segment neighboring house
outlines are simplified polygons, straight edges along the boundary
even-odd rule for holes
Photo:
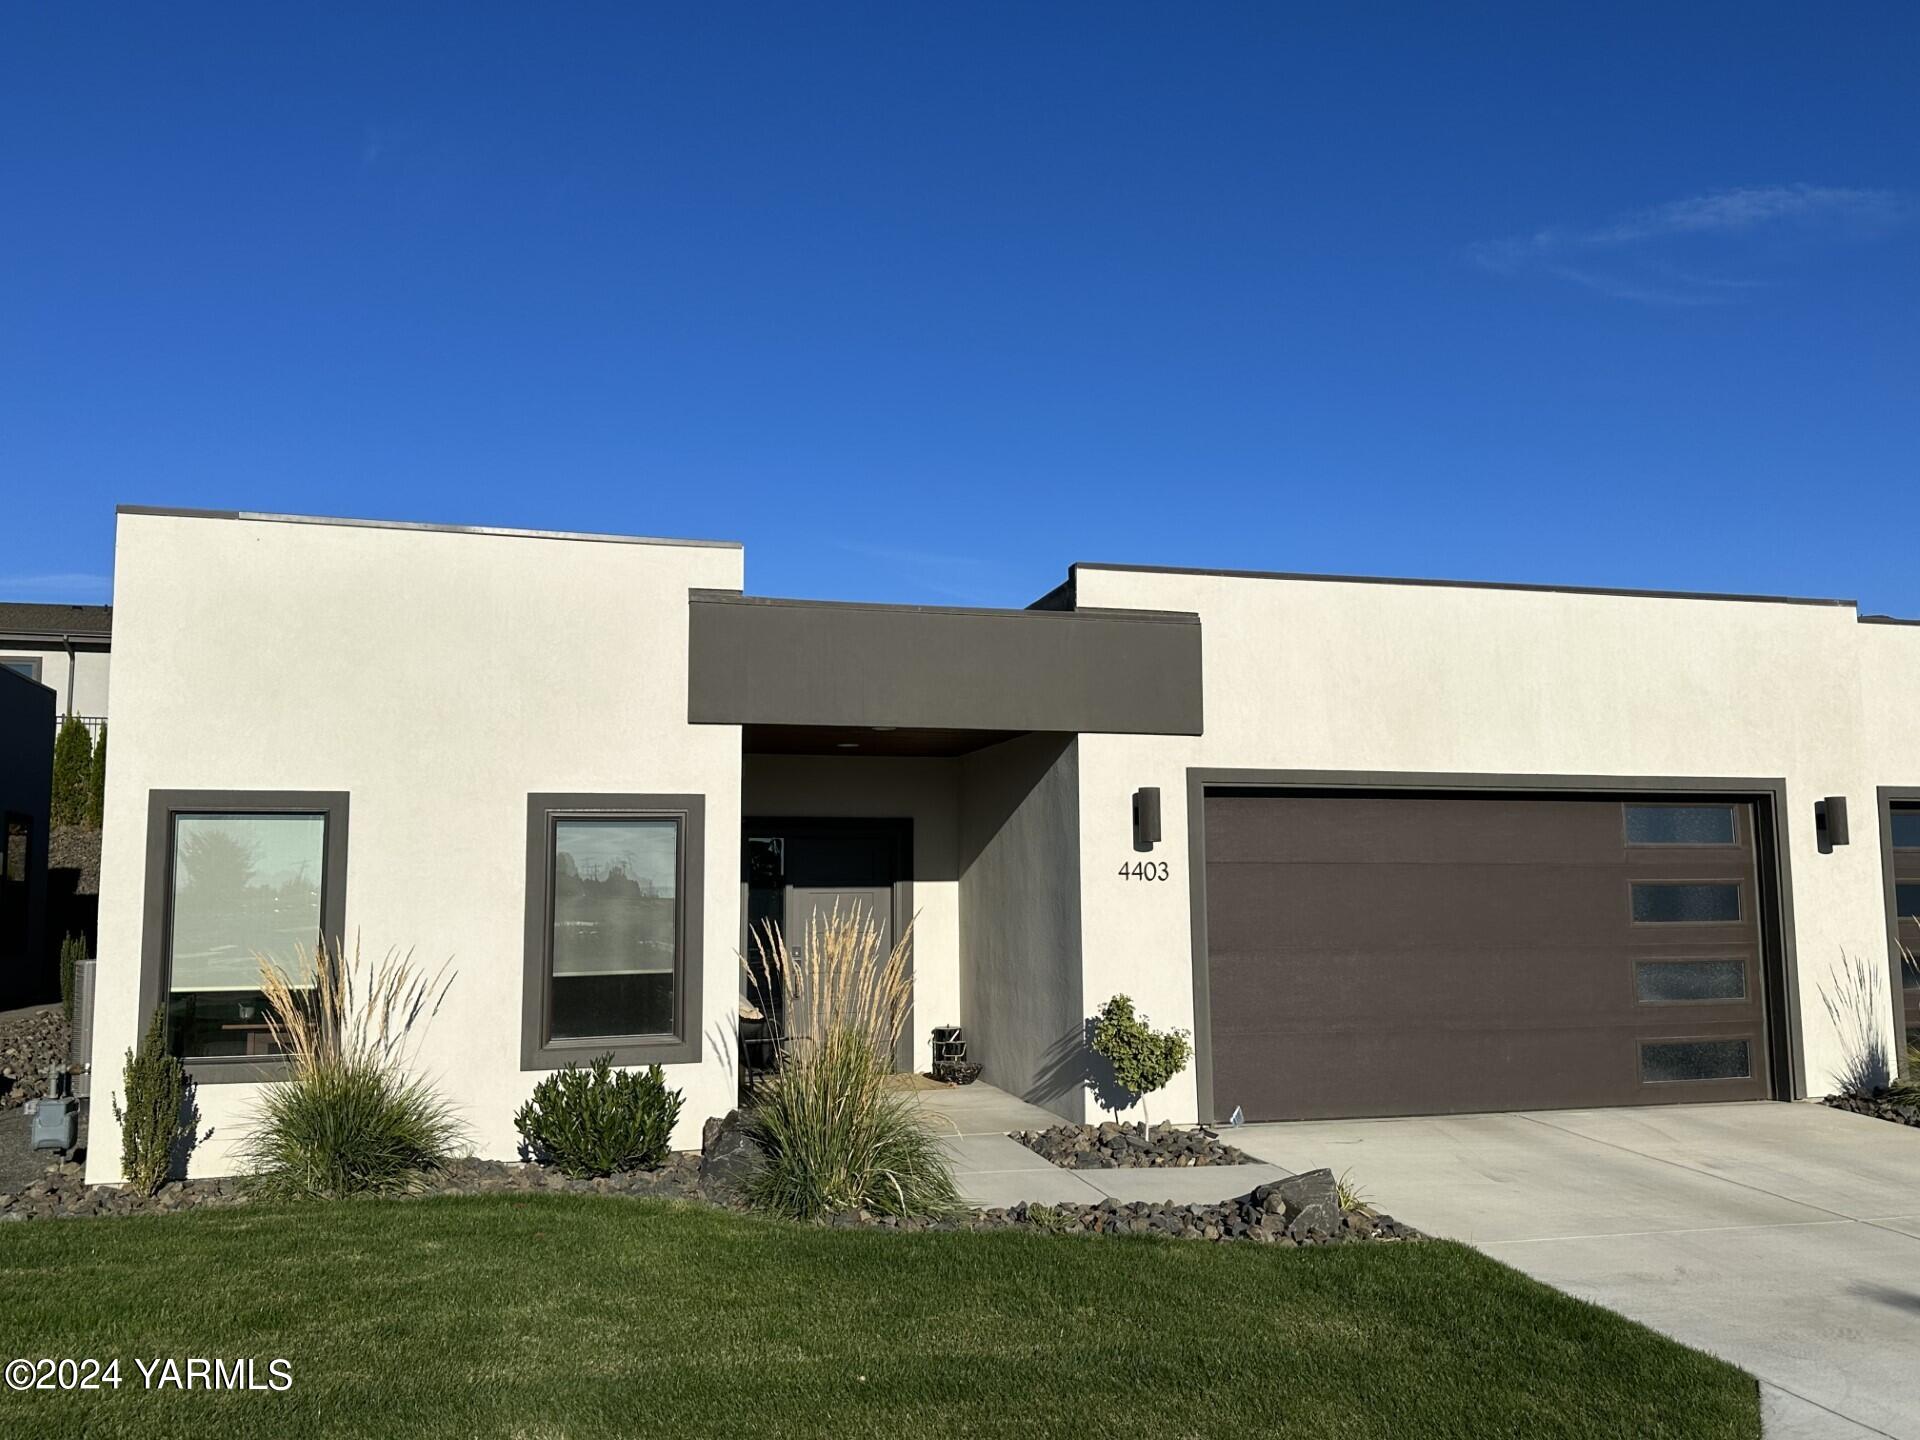
[[[0,1009],[43,1000],[52,958],[46,933],[49,824],[54,728],[55,695],[49,688],[10,670],[0,670]]]
[[[1116,991],[1195,1038],[1195,1063],[1151,1103],[1154,1119],[1271,1119],[1817,1096],[1893,1065],[1901,1012],[1891,924],[1920,852],[1920,629],[1861,618],[1850,603],[1076,565],[1067,584],[1023,611],[750,598],[740,548],[725,544],[128,509],[118,519],[116,727],[101,892],[95,1055],[122,1055],[160,1003],[200,1085],[200,1173],[225,1170],[261,1080],[272,1078],[251,957],[338,934],[376,954],[394,946],[458,973],[418,1060],[462,1107],[481,1154],[514,1154],[513,1113],[542,1071],[609,1051],[622,1063],[660,1062],[686,1097],[677,1144],[735,1103],[746,926],[865,903],[894,931],[914,920],[911,1064],[926,1066],[930,1027],[959,1022],[988,1080],[1072,1118],[1089,1113],[1084,1017]],[[90,1178],[113,1179],[120,1146],[96,1113]]]
[[[57,716],[73,715],[85,719],[96,737],[108,714],[108,681],[113,607],[106,605],[71,605],[0,601],[0,668],[12,670],[49,687],[55,692]]]

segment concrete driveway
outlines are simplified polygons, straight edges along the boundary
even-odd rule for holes
[[[1246,1126],[1232,1137],[1248,1153],[1291,1171],[1326,1165],[1351,1174],[1376,1205],[1428,1233],[1456,1238],[1569,1293],[1597,1302],[1746,1368],[1762,1381],[1769,1437],[1920,1437],[1920,1131],[1809,1104],[1756,1103]]]

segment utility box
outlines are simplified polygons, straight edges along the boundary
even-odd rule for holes
[[[29,1101],[22,1107],[29,1117],[30,1131],[30,1148],[36,1151],[51,1150],[68,1153],[76,1148],[78,1139],[78,1102],[71,1095],[62,1093],[65,1088],[65,1076],[57,1069],[49,1074],[49,1095]]]

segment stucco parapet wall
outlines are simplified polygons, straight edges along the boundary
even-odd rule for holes
[[[1199,617],[1189,612],[1097,609],[1064,611],[898,606],[751,597],[733,591],[693,590],[690,596],[689,720],[698,723],[1193,735],[1202,733],[1202,635]]]
[[[558,531],[369,519],[312,516],[229,510],[119,505],[116,514],[125,515],[331,526],[500,537],[695,548],[742,549],[741,542],[716,540],[625,535],[590,532]]]
[[[1079,573],[1093,571],[1148,576],[1163,575],[1257,581],[1276,581],[1349,585],[1396,586],[1531,593],[1536,594],[1814,606],[1857,610],[1857,600],[1843,598],[1581,586],[1536,583],[1229,569],[1092,562],[1077,562],[1070,567],[1068,580],[1034,604],[1071,605],[1074,601]],[[1878,623],[1913,623],[1880,616],[1858,617]]]

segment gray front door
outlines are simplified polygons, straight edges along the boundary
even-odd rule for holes
[[[822,928],[837,908],[842,917],[857,913],[875,918],[879,930],[874,964],[884,965],[894,943],[893,920],[893,894],[891,886],[838,887],[824,886],[786,886],[785,940],[797,959],[803,955],[809,932],[817,917]],[[911,1069],[911,1036],[903,1032],[894,1058],[900,1069]]]

